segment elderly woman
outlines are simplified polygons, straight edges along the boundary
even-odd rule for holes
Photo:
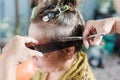
[[[38,68],[38,70],[33,77],[32,80],[95,80],[94,76],[92,73],[87,60],[87,56],[81,51],[82,45],[82,40],[78,40],[68,39],[71,37],[75,37],[82,36],[83,28],[83,23],[79,14],[78,10],[78,6],[79,0],[32,0],[31,5],[32,6],[33,10],[32,18],[29,30],[29,36],[27,37],[20,36],[16,36],[10,40],[6,46],[3,49],[2,54],[3,52],[3,57],[1,62],[0,63],[0,80],[16,80],[16,69],[17,65],[26,61],[30,58],[32,58],[33,59],[35,64]]]

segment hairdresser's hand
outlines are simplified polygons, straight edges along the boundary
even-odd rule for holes
[[[2,51],[3,57],[3,59],[6,59],[8,61],[12,61],[13,64],[13,61],[15,65],[16,64],[17,66],[17,64],[25,61],[29,59],[28,58],[32,57],[33,56],[38,57],[42,57],[42,53],[38,52],[39,51],[32,50],[26,47],[26,44],[33,45],[37,45],[38,43],[38,41],[30,37],[29,37],[16,36],[12,38],[3,49]]]
[[[86,27],[83,33],[84,38],[85,37],[95,34],[99,33],[103,33],[107,34],[110,33],[115,22],[114,20],[110,19],[103,19],[101,20],[92,20],[87,22]],[[101,43],[102,39],[103,36],[96,36],[95,38],[89,39],[84,39],[83,42],[86,48],[89,48],[89,45],[99,45]]]

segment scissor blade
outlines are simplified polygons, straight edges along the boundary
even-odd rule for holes
[[[62,38],[61,42],[62,41],[64,42],[67,41],[71,41],[80,40],[93,38],[97,36],[104,36],[106,34],[104,33],[98,33],[100,34],[91,35],[87,37],[81,37],[83,36],[77,37],[66,37]]]

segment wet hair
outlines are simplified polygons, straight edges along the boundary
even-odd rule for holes
[[[31,22],[36,23],[38,23],[40,26],[42,21],[44,23],[53,24],[57,26],[58,27],[52,27],[44,26],[42,30],[47,36],[48,38],[49,36],[49,40],[56,42],[57,42],[57,40],[64,37],[73,36],[82,36],[83,31],[84,27],[84,22],[79,11],[79,7],[81,0],[31,0],[31,8],[37,7],[36,10],[34,14],[34,16],[31,20]],[[70,9],[58,15],[46,22],[43,21],[43,17],[52,12],[57,11],[57,9],[64,6],[65,5],[69,5],[70,7]],[[77,51],[81,50],[82,46],[82,40],[78,40],[80,41],[75,41],[75,44],[76,44],[78,45],[75,45],[76,50]],[[64,42],[63,46],[64,45],[65,45],[70,42]],[[71,43],[74,43],[74,41],[73,42]]]

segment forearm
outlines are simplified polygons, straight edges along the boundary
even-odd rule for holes
[[[120,34],[120,18],[114,17],[113,18],[106,18],[106,19],[103,19],[103,22],[106,22],[107,23],[106,29],[108,30],[110,28],[110,25],[112,29],[111,30],[110,33],[116,32],[115,33],[119,33]],[[112,25],[112,26],[111,25]]]
[[[0,80],[16,80],[16,66],[14,64],[13,65],[11,61],[3,60],[1,61],[0,62]]]

